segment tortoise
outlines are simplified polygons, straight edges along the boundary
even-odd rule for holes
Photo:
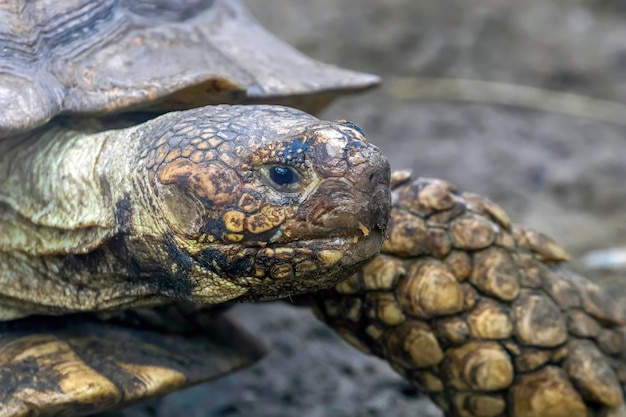
[[[457,190],[445,181],[416,178],[401,170],[391,175],[385,158],[350,121],[326,122],[280,103],[315,112],[340,92],[372,87],[377,78],[312,62],[264,32],[237,2],[216,1],[148,4],[99,0],[59,4],[9,2],[2,10],[2,52],[0,155],[0,415],[83,415],[123,406],[231,372],[260,358],[265,350],[257,340],[219,314],[228,303],[298,297],[358,349],[384,357],[404,377],[429,394],[449,416],[546,415],[623,415],[622,308],[598,287],[561,269],[566,253],[546,236],[511,224],[503,210],[484,198]]]

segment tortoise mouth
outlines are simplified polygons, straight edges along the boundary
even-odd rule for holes
[[[387,239],[386,233],[378,227],[369,229],[364,226],[362,230],[345,229],[341,230],[332,230],[332,234],[322,231],[311,233],[295,238],[287,238],[276,232],[273,237],[267,240],[244,240],[240,242],[216,242],[210,243],[204,242],[196,243],[190,253],[192,257],[196,254],[205,250],[218,251],[232,254],[240,251],[248,254],[269,249],[277,250],[281,248],[306,248],[315,253],[319,250],[336,248],[355,255],[361,254],[364,249],[368,253],[365,257],[372,256],[379,252],[383,242]]]
[[[312,233],[303,238],[286,241],[271,241],[262,247],[275,250],[282,248],[305,248],[310,250],[314,253],[331,250],[337,250],[341,252],[345,258],[351,258],[357,261],[370,258],[376,255],[380,250],[385,239],[385,235],[383,231],[377,227],[370,229],[363,226],[363,229],[355,230],[353,229],[333,230],[332,237],[322,231],[318,233]]]

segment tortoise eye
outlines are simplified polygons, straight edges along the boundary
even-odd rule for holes
[[[269,176],[272,181],[281,188],[290,188],[290,186],[297,184],[299,180],[298,175],[295,170],[290,167],[281,165],[278,165],[269,167]]]
[[[260,171],[262,178],[265,183],[281,193],[289,193],[287,194],[296,193],[302,191],[303,184],[301,182],[300,175],[297,169],[287,165],[267,165],[262,167]]]

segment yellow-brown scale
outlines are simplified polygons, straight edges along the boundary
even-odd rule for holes
[[[329,287],[354,272],[380,250],[389,211],[389,167],[386,158],[350,123],[322,121],[297,110],[276,106],[212,106],[167,114],[134,127],[95,133],[70,124],[51,128],[40,137],[35,133],[0,141],[0,179],[0,243],[0,321],[38,313],[53,314],[159,305],[178,299],[213,305],[240,297],[249,300],[277,298]]]
[[[406,171],[392,174],[393,198],[389,239],[383,246],[382,253],[360,272],[313,299],[317,314],[349,342],[363,351],[385,358],[396,371],[431,397],[447,416],[474,417],[548,417],[621,416],[625,414],[623,385],[626,381],[622,327],[626,322],[624,310],[612,297],[596,285],[562,269],[558,264],[567,259],[567,253],[553,241],[540,233],[511,224],[505,212],[491,201],[470,193],[461,193],[444,180],[412,179]]]
[[[365,243],[370,257],[375,253],[375,245],[366,242],[380,240],[380,229],[385,223],[385,192],[371,201],[371,193],[382,193],[375,188],[386,184],[384,168],[357,132],[348,125],[321,123],[308,116],[292,126],[293,110],[274,108],[278,114],[273,122],[266,107],[265,114],[248,109],[233,124],[233,113],[221,124],[218,110],[209,127],[200,120],[187,121],[174,126],[157,140],[146,142],[138,158],[144,165],[150,182],[155,184],[157,199],[167,213],[164,217],[173,230],[176,246],[184,249],[217,276],[227,278],[246,287],[257,285],[275,285],[274,295],[258,293],[263,298],[285,296],[295,291],[279,283],[272,284],[268,279],[279,280],[297,279],[310,282],[296,283],[301,293],[306,287],[319,288],[340,271],[341,265],[353,268],[350,256],[360,257],[358,247]],[[272,184],[267,171],[272,166],[288,167],[296,172],[299,180],[294,186],[283,189]],[[345,235],[350,237],[350,242],[336,246],[327,240]],[[377,232],[367,240],[360,227],[365,224]],[[219,297],[232,297],[224,287],[210,290]],[[350,217],[341,228],[334,227],[336,223]],[[342,220],[333,220],[334,215],[342,215]],[[348,246],[354,246],[351,254],[346,252]]]
[[[173,239],[177,247],[182,248],[217,277],[206,295],[220,301],[250,292],[248,288],[258,286],[247,298],[272,298],[324,287],[338,275],[345,275],[344,268],[355,270],[363,261],[354,262],[351,258],[371,257],[380,243],[386,221],[387,183],[385,169],[371,145],[366,145],[360,133],[349,124],[322,122],[289,109],[261,107],[256,108],[230,108],[222,123],[218,106],[210,125],[200,119],[192,119],[173,125],[155,141],[146,141],[138,158],[156,192],[155,205],[163,206],[165,220],[174,232]],[[274,166],[287,167],[295,172],[298,182],[281,188],[272,182],[268,171]],[[228,288],[218,284],[223,277],[231,281]],[[374,231],[371,237],[364,235],[363,228]],[[206,275],[201,268],[197,275]],[[234,282],[239,288],[229,287]]]

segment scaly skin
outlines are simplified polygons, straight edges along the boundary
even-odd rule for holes
[[[324,122],[299,111],[277,106],[214,106],[169,114],[129,129],[88,133],[86,126],[61,125],[46,127],[44,131],[0,141],[0,321],[37,313],[54,314],[163,304],[176,299],[211,305],[233,299],[248,300],[269,299],[327,288],[357,270],[380,250],[389,210],[389,166],[376,147],[365,142],[360,130],[348,122]],[[292,184],[280,185],[272,179],[271,169],[277,166],[290,169],[295,176]]]
[[[385,358],[395,370],[429,396],[451,417],[581,417],[626,415],[623,386],[626,381],[626,363],[623,327],[626,323],[625,308],[598,286],[561,268],[559,264],[567,258],[565,251],[547,237],[531,230],[512,225],[504,211],[488,200],[470,193],[460,193],[446,181],[416,178],[412,182],[405,171],[392,174],[392,207],[389,239],[383,246],[382,253],[361,271],[330,290],[311,297],[318,315],[349,342],[361,350]]]

